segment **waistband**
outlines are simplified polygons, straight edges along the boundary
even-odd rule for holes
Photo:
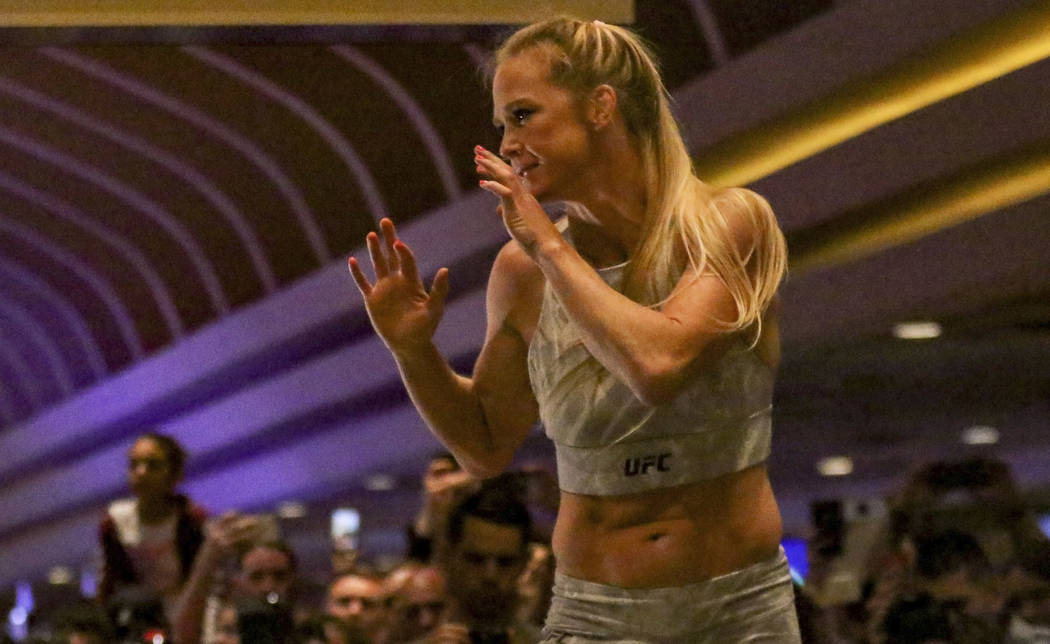
[[[770,453],[771,421],[769,414],[759,414],[733,426],[683,434],[655,437],[595,447],[575,447],[555,442],[559,488],[570,493],[605,496],[636,493],[710,479],[741,470],[766,460]]]
[[[782,548],[775,556],[737,571],[697,583],[675,587],[630,589],[591,582],[556,573],[551,607],[544,630],[545,642],[627,641],[650,642],[699,642],[762,641],[788,643],[800,641],[794,603],[794,592],[786,558]],[[762,639],[762,634],[769,634],[771,639]]]

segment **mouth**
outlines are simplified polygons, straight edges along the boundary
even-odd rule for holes
[[[521,178],[527,178],[528,173],[533,169],[540,165],[536,163],[515,170],[515,173]]]

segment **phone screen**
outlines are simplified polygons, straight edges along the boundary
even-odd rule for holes
[[[336,551],[345,551],[357,549],[360,526],[360,513],[354,508],[344,507],[335,509],[331,516],[331,535],[333,546]]]

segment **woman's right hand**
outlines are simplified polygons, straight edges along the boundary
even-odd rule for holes
[[[389,219],[383,218],[380,223],[382,239],[374,232],[367,234],[366,241],[375,276],[375,283],[368,281],[355,257],[349,257],[348,266],[362,296],[373,327],[390,350],[396,354],[430,342],[442,316],[448,289],[448,270],[443,268],[438,271],[428,292],[421,280],[413,253],[406,244],[397,238],[395,227]]]

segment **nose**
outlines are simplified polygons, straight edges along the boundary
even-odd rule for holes
[[[511,158],[520,152],[520,143],[518,140],[509,129],[504,131],[499,148],[499,152],[500,156],[509,159]]]

